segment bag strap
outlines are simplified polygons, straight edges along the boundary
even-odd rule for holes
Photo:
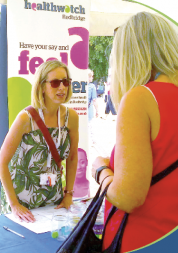
[[[156,175],[152,177],[151,184],[151,186],[158,182],[162,179],[168,175],[178,167],[178,160],[175,162],[167,168]]]
[[[125,213],[119,228],[114,239],[111,244],[107,249],[103,251],[103,253],[118,252],[118,253],[120,252],[122,239],[127,222],[129,214],[130,213]],[[178,168],[178,160],[175,162],[167,168],[161,172],[156,175],[152,177],[151,184],[151,186],[158,182],[162,179],[168,175],[177,168]],[[102,239],[104,236],[106,226],[110,219],[118,209],[114,206],[112,206],[112,207],[106,221],[105,227],[104,229]]]
[[[55,144],[46,126],[36,110],[35,109],[34,107],[30,106],[29,106],[25,108],[31,115],[34,120],[43,134],[46,141],[50,149],[52,155],[55,161],[59,168],[61,168],[61,162],[62,160],[58,152]]]
[[[101,194],[101,189],[102,185],[101,184],[95,196],[84,214],[80,220],[74,228],[71,233],[58,249],[56,253],[73,252],[88,252],[86,248],[86,241],[91,243],[92,244],[93,244],[92,237],[92,232],[95,238],[95,236],[93,230],[94,225],[96,221],[97,217],[98,214],[104,198],[106,194],[109,184],[105,187]],[[101,241],[97,238],[99,245]],[[93,253],[96,252],[102,252],[100,251],[92,251]]]

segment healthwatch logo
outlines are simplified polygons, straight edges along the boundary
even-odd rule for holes
[[[25,4],[24,8],[27,9],[31,9],[35,11],[41,11],[39,10],[45,11],[60,12],[65,13],[63,12],[68,13],[81,14],[85,14],[85,8],[83,8],[80,4],[78,7],[74,7],[73,5],[68,6],[68,5],[63,6],[55,5],[51,1],[50,3],[44,2],[42,4],[38,3],[31,3],[27,1],[29,0],[24,0]]]

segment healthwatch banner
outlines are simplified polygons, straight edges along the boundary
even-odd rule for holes
[[[19,111],[31,103],[30,99],[31,87],[36,69],[45,61],[56,59],[66,64],[69,68],[72,77],[73,95],[71,100],[68,105],[76,110],[79,115],[79,132],[80,136],[79,143],[79,147],[87,151],[88,147],[87,136],[87,78],[89,38],[89,22],[90,0],[82,1],[84,0],[54,0],[49,2],[40,0],[7,0],[7,25],[8,47],[8,97],[9,119],[9,125],[11,125]]]
[[[25,1],[25,8],[28,9],[33,9],[34,11],[38,10],[39,11],[46,11],[59,12],[63,13],[62,18],[65,19],[69,19],[85,21],[85,17],[81,16],[77,15],[79,16],[73,15],[74,14],[85,14],[85,8],[82,7],[82,5],[75,7],[72,5],[68,6],[70,5],[61,6],[63,5],[56,5],[52,2],[48,3],[49,2],[44,2],[41,4],[31,3],[27,1]],[[64,15],[66,14],[70,14],[72,15]]]

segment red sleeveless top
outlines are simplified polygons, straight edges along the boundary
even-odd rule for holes
[[[149,191],[144,204],[130,213],[124,233],[122,241],[121,252],[126,252],[140,248],[153,242],[162,237],[175,228],[178,224],[178,168],[163,179],[154,185],[150,187]],[[146,85],[155,97],[159,107],[160,115],[160,128],[157,138],[151,143],[153,158],[153,176],[164,170],[178,159],[178,87],[171,83],[151,82]],[[118,210],[109,222],[106,228],[103,245],[103,249],[108,248],[112,241],[117,231],[123,216],[125,212]],[[110,161],[110,168],[114,171],[114,149],[112,150]],[[111,205],[106,199],[105,218],[108,215]]]

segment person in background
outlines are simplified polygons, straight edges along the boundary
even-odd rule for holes
[[[78,148],[78,160],[77,171],[74,186],[74,192],[73,197],[76,198],[81,198],[90,197],[89,181],[87,180],[86,175],[86,174],[88,163],[87,155],[85,150],[80,148]]]
[[[105,119],[107,119],[107,118],[111,111],[112,116],[112,120],[116,121],[114,120],[116,120],[116,116],[114,115],[118,115],[117,114],[111,99],[110,92],[111,76],[111,68],[109,68],[108,71],[108,76],[107,83],[105,84],[107,87],[107,99],[105,111],[106,117]]]
[[[162,179],[155,184],[151,185],[152,177],[157,175],[177,161],[178,157],[178,105],[177,101],[178,93],[178,36],[170,24],[160,16],[145,12],[141,12],[133,16],[117,30],[113,44],[112,63],[111,95],[117,111],[116,143],[109,159],[101,157],[97,157],[93,164],[92,175],[97,179],[100,184],[103,180],[102,188],[105,189],[106,185],[110,184],[106,194],[105,217],[107,217],[110,210],[111,205],[115,205],[118,209],[107,224],[103,240],[103,251],[110,246],[120,226],[122,219],[126,213],[129,214],[123,235],[121,245],[121,253],[132,251],[150,244],[164,236],[176,227],[178,223],[178,204],[177,200],[178,190],[178,168]]]
[[[7,135],[1,148],[0,155],[0,177],[3,185],[2,204],[2,212],[7,212],[7,206],[9,203],[12,212],[18,219],[28,222],[35,222],[34,217],[30,209],[46,205],[52,203],[56,204],[58,208],[64,207],[68,209],[72,203],[73,187],[77,168],[79,131],[78,119],[78,115],[75,110],[67,107],[64,104],[69,101],[72,95],[71,79],[67,66],[61,62],[57,61],[48,61],[40,65],[35,75],[35,79],[32,88],[32,94],[31,98],[33,106],[39,114],[49,131],[62,160],[66,159],[66,185],[65,196],[63,193],[61,178],[61,168],[58,167],[52,156],[43,134],[29,113],[24,109],[18,114]],[[47,173],[48,177],[52,174],[56,175],[56,180],[54,185],[45,184],[40,186],[40,177]]]
[[[114,121],[116,120],[116,116],[114,116],[118,114],[117,113],[114,107],[113,103],[111,99],[110,93],[111,77],[111,66],[112,54],[110,54],[109,64],[108,75],[107,82],[105,84],[105,100],[106,104],[105,113],[105,117],[100,117],[103,119],[107,119],[110,112],[111,112],[112,116],[112,120]],[[114,30],[114,37],[116,33],[119,27],[116,27]]]
[[[89,69],[88,70],[88,118],[89,136],[89,141],[92,143],[90,144],[94,144],[95,142],[93,130],[93,123],[92,119],[94,118],[94,108],[95,106],[96,117],[98,117],[98,106],[97,99],[96,88],[94,84],[92,83],[93,79],[93,71]]]

